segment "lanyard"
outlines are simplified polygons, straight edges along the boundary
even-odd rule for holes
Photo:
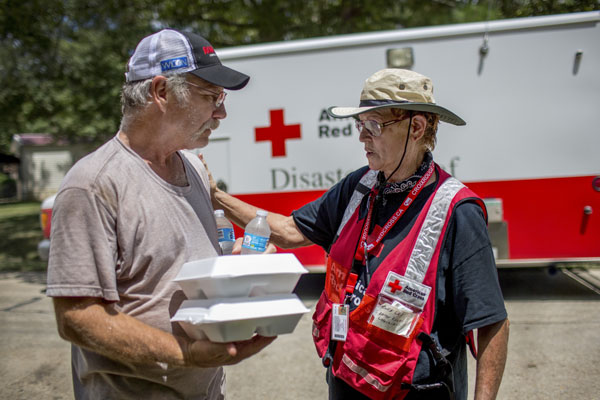
[[[365,223],[364,223],[359,245],[355,257],[358,261],[364,259],[366,263],[368,258],[365,254],[370,252],[377,247],[386,235],[398,221],[419,194],[432,175],[434,170],[434,164],[432,161],[426,173],[422,176],[418,182],[408,194],[397,210],[379,232],[379,233],[373,242],[369,243],[367,242],[368,236],[368,232],[371,222],[374,205],[375,202],[372,200],[373,190],[369,194],[369,207]]]

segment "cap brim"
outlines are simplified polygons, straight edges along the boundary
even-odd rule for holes
[[[190,73],[215,85],[223,87],[229,90],[239,90],[246,86],[250,78],[249,76],[219,64],[193,70]]]
[[[398,108],[408,110],[427,112],[438,114],[441,121],[460,126],[466,125],[466,122],[461,118],[452,112],[438,105],[429,103],[422,103],[408,102],[406,103],[396,103],[373,106],[357,107],[342,107],[334,106],[327,109],[329,115],[335,118],[342,118],[355,117],[363,113],[379,109],[390,108]]]

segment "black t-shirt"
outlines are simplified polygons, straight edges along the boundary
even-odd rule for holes
[[[436,297],[435,316],[431,336],[446,350],[450,352],[448,359],[453,363],[456,400],[467,398],[467,364],[464,335],[471,330],[503,320],[507,317],[502,294],[498,283],[496,267],[483,213],[475,202],[463,201],[456,206],[448,225],[439,259],[436,283]],[[363,167],[347,176],[318,199],[293,212],[294,221],[305,236],[328,251],[334,240],[348,202],[362,176],[368,171],[368,167]],[[390,252],[407,235],[436,185],[432,184],[425,187],[404,214],[383,239],[383,248],[378,257],[369,256],[369,266],[371,275]],[[376,205],[373,215],[373,224],[383,226],[397,209],[406,196],[405,192],[387,194]],[[427,352],[421,351],[412,383],[426,383],[430,373],[430,360]],[[351,305],[352,310],[357,305],[365,291],[365,267],[357,271],[359,275]],[[364,196],[359,209],[359,218],[365,218],[367,211],[367,196]],[[340,381],[336,379],[337,384],[345,385]]]

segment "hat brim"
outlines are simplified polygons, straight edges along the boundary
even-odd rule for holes
[[[461,118],[452,112],[443,107],[430,103],[405,102],[407,103],[393,103],[381,105],[360,107],[342,107],[334,106],[327,109],[329,115],[335,118],[341,118],[356,117],[361,114],[371,111],[387,108],[398,108],[408,110],[434,113],[439,115],[441,121],[460,126],[466,125],[466,122]]]
[[[188,72],[215,85],[223,87],[229,90],[239,90],[246,86],[250,78],[249,76],[224,66],[221,64],[217,64],[193,70],[193,71]]]

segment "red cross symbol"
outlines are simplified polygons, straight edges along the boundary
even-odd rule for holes
[[[300,139],[301,135],[300,124],[290,125],[284,125],[284,109],[279,109],[277,110],[270,110],[270,121],[271,125],[267,127],[259,127],[255,128],[255,138],[256,142],[265,141],[271,141],[272,147],[272,157],[277,157],[286,156],[285,139]]]
[[[396,279],[395,282],[389,282],[388,285],[389,286],[392,288],[391,291],[392,295],[397,290],[401,290],[404,288],[398,283],[400,283],[399,279]]]

